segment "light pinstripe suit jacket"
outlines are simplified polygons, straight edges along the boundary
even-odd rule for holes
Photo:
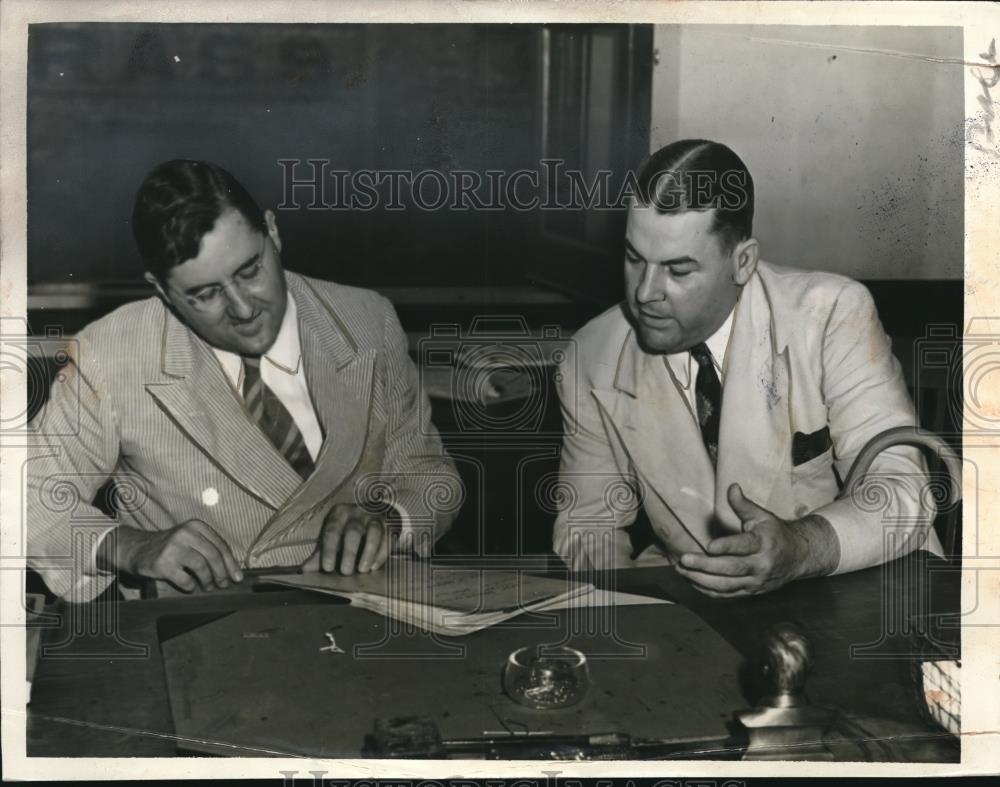
[[[415,366],[408,355],[406,338],[390,303],[377,293],[286,273],[287,284],[297,306],[306,377],[325,439],[312,474],[304,483],[251,419],[208,346],[154,298],[128,304],[86,327],[76,336],[62,382],[53,385],[49,401],[35,418],[26,479],[28,564],[40,572],[53,593],[78,601],[92,599],[110,585],[111,576],[98,574],[90,564],[91,546],[113,523],[90,503],[109,477],[117,481],[119,523],[150,531],[167,529],[194,518],[207,522],[225,538],[244,568],[301,564],[313,550],[326,512],[337,502],[354,502],[374,492],[388,492],[426,547],[449,527],[461,498],[460,481],[429,418],[429,401],[418,388]]]

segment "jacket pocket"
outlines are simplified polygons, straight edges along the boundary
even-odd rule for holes
[[[832,442],[828,425],[811,433],[795,432],[792,441],[792,466],[796,467],[807,464],[832,448]]]
[[[793,483],[808,482],[815,478],[822,478],[823,474],[828,474],[831,480],[835,482],[833,471],[833,451],[832,446],[822,453],[799,465],[792,467],[791,474]]]
[[[833,452],[832,448],[822,454],[796,467],[791,469],[791,495],[794,501],[793,515],[800,517],[833,501],[838,493],[838,485],[834,470]]]

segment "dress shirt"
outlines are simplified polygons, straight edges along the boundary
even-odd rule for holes
[[[303,365],[295,302],[290,293],[287,297],[287,307],[277,336],[271,347],[263,357],[260,367],[262,381],[277,397],[293,418],[302,435],[311,458],[315,462],[323,442],[324,437],[310,395]],[[242,397],[244,366],[240,355],[214,347],[213,352],[236,391]]]
[[[698,368],[698,364],[689,350],[666,355],[666,360],[676,385],[688,403],[692,414],[697,424],[697,410],[695,384]],[[725,357],[732,329],[735,307],[720,327],[705,342],[712,356],[713,363],[719,376],[720,384],[725,385]]]
[[[290,413],[303,436],[304,441],[314,463],[325,439],[311,399],[303,366],[301,362],[301,349],[295,301],[289,293],[284,317],[277,336],[272,346],[264,356],[260,366],[262,380],[279,399]],[[242,399],[244,365],[240,355],[212,347],[213,351],[230,381]],[[399,506],[393,505],[402,525],[402,534],[410,531],[410,518]]]

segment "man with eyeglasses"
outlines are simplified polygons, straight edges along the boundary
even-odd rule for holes
[[[32,424],[27,501],[29,561],[55,593],[75,601],[94,599],[119,575],[126,596],[131,579],[153,580],[158,591],[210,589],[242,581],[246,569],[287,566],[349,574],[379,570],[393,549],[428,555],[432,542],[450,526],[461,484],[430,420],[428,402],[417,389],[415,367],[408,354],[406,338],[390,303],[376,293],[284,272],[280,258],[281,240],[273,211],[263,211],[233,175],[208,162],[174,160],[154,168],[137,192],[131,227],[156,297],[125,305],[79,332],[62,380]],[[109,478],[121,489],[116,521],[107,518],[90,502]]]

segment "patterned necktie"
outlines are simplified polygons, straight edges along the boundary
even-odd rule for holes
[[[695,386],[698,421],[701,429],[703,440],[713,465],[716,465],[718,450],[720,417],[722,398],[722,390],[720,381],[714,365],[711,353],[705,343],[700,343],[689,350],[699,366]]]
[[[315,467],[299,429],[291,415],[278,398],[262,381],[260,369],[261,358],[244,357],[243,397],[247,409],[263,431],[296,472],[304,479],[310,475]]]

